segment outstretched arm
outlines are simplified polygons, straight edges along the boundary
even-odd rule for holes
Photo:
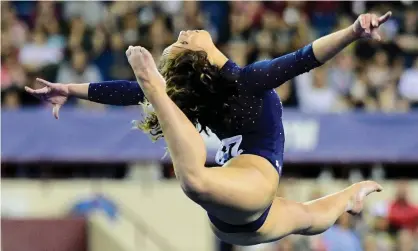
[[[140,103],[144,101],[144,94],[139,85],[137,81],[115,80],[113,81],[107,81],[94,83],[76,84],[68,84],[68,89],[69,95],[77,97],[77,98],[89,100],[93,102],[104,104],[120,106],[138,105]]]
[[[377,31],[378,27],[385,22],[390,18],[392,14],[391,12],[387,12],[386,14],[380,17],[374,14],[364,14],[360,15],[356,21],[350,26],[344,29],[331,34],[320,38],[313,42],[313,49],[315,56],[317,60],[323,63],[332,58],[347,46],[353,42],[360,38],[372,38],[380,42],[381,38]]]
[[[53,116],[58,119],[59,110],[66,102],[69,96],[74,96],[81,99],[89,100],[93,102],[104,104],[121,106],[136,105],[144,101],[144,94],[138,82],[121,80],[109,81],[95,83],[73,84],[66,84],[52,83],[42,79],[37,79],[36,81],[45,87],[36,90],[26,86],[25,90],[29,93],[38,98],[53,105]]]
[[[241,69],[230,60],[224,65],[223,70],[229,71],[242,71],[243,74],[238,74],[246,78],[247,87],[255,91],[260,91],[269,90],[277,87],[289,80],[299,75],[309,71],[321,65],[333,57],[351,43],[360,38],[372,38],[380,41],[380,37],[376,29],[390,18],[392,12],[388,12],[384,16],[378,17],[373,14],[368,14],[360,15],[354,24],[344,29],[318,39],[305,47],[289,54],[270,60],[259,61],[249,65]]]

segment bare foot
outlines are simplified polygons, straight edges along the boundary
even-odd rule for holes
[[[358,214],[362,211],[363,207],[363,202],[365,197],[374,192],[381,192],[383,188],[377,183],[373,181],[363,181],[352,185],[353,192],[353,196],[349,203],[347,207],[347,212],[353,215],[357,215]]]

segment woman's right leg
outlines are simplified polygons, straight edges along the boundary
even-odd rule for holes
[[[202,138],[197,130],[184,114],[166,94],[160,94],[160,96],[149,98],[150,103],[152,104],[157,116],[166,140],[175,170],[176,175],[180,182],[185,193],[193,200],[198,203],[211,213],[213,207],[215,214],[222,220],[235,211],[240,210],[258,213],[262,213],[262,210],[269,206],[274,197],[278,183],[278,177],[277,173],[268,161],[260,157],[256,156],[242,155],[233,159],[227,167],[213,168],[205,168],[204,166],[206,159],[206,148]],[[219,214],[219,210],[215,210],[222,208],[226,210],[225,217]],[[268,168],[260,168],[260,166],[265,166]]]
[[[362,210],[364,198],[371,193],[381,191],[381,186],[375,182],[371,181],[365,181],[353,185],[341,191],[328,196],[323,197],[319,199],[305,203],[299,203],[281,198],[277,198],[274,202],[267,221],[266,227],[267,235],[273,240],[282,238],[290,234],[313,235],[321,233],[325,231],[334,224],[339,217],[345,212],[358,213]]]

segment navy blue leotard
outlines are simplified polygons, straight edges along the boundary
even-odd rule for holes
[[[220,166],[230,159],[240,154],[252,154],[260,156],[268,160],[274,167],[280,175],[282,171],[284,146],[285,139],[282,118],[282,104],[279,97],[274,89],[294,77],[321,65],[313,53],[312,43],[292,53],[271,60],[259,61],[244,67],[240,67],[230,60],[220,69],[222,76],[228,80],[236,83],[238,91],[237,96],[229,105],[233,124],[229,132],[222,126],[215,125],[209,129],[218,136],[222,143],[216,155],[216,161]],[[115,105],[135,105],[143,101],[144,96],[137,82],[123,81],[108,81],[110,82],[93,83],[89,85],[89,100],[96,102]],[[253,232],[259,229],[264,223],[269,211],[269,206],[259,219],[248,224],[238,226],[225,223],[209,214],[210,221],[220,230],[227,233],[246,232]]]

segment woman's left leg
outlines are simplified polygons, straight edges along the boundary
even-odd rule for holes
[[[267,239],[271,240],[276,240],[291,234],[312,235],[322,233],[332,226],[341,215],[346,212],[359,213],[363,207],[363,201],[368,194],[382,190],[381,186],[375,182],[371,181],[364,181],[352,185],[336,193],[305,203],[301,203],[288,200],[281,198],[276,198],[271,209],[265,226],[263,226]]]

